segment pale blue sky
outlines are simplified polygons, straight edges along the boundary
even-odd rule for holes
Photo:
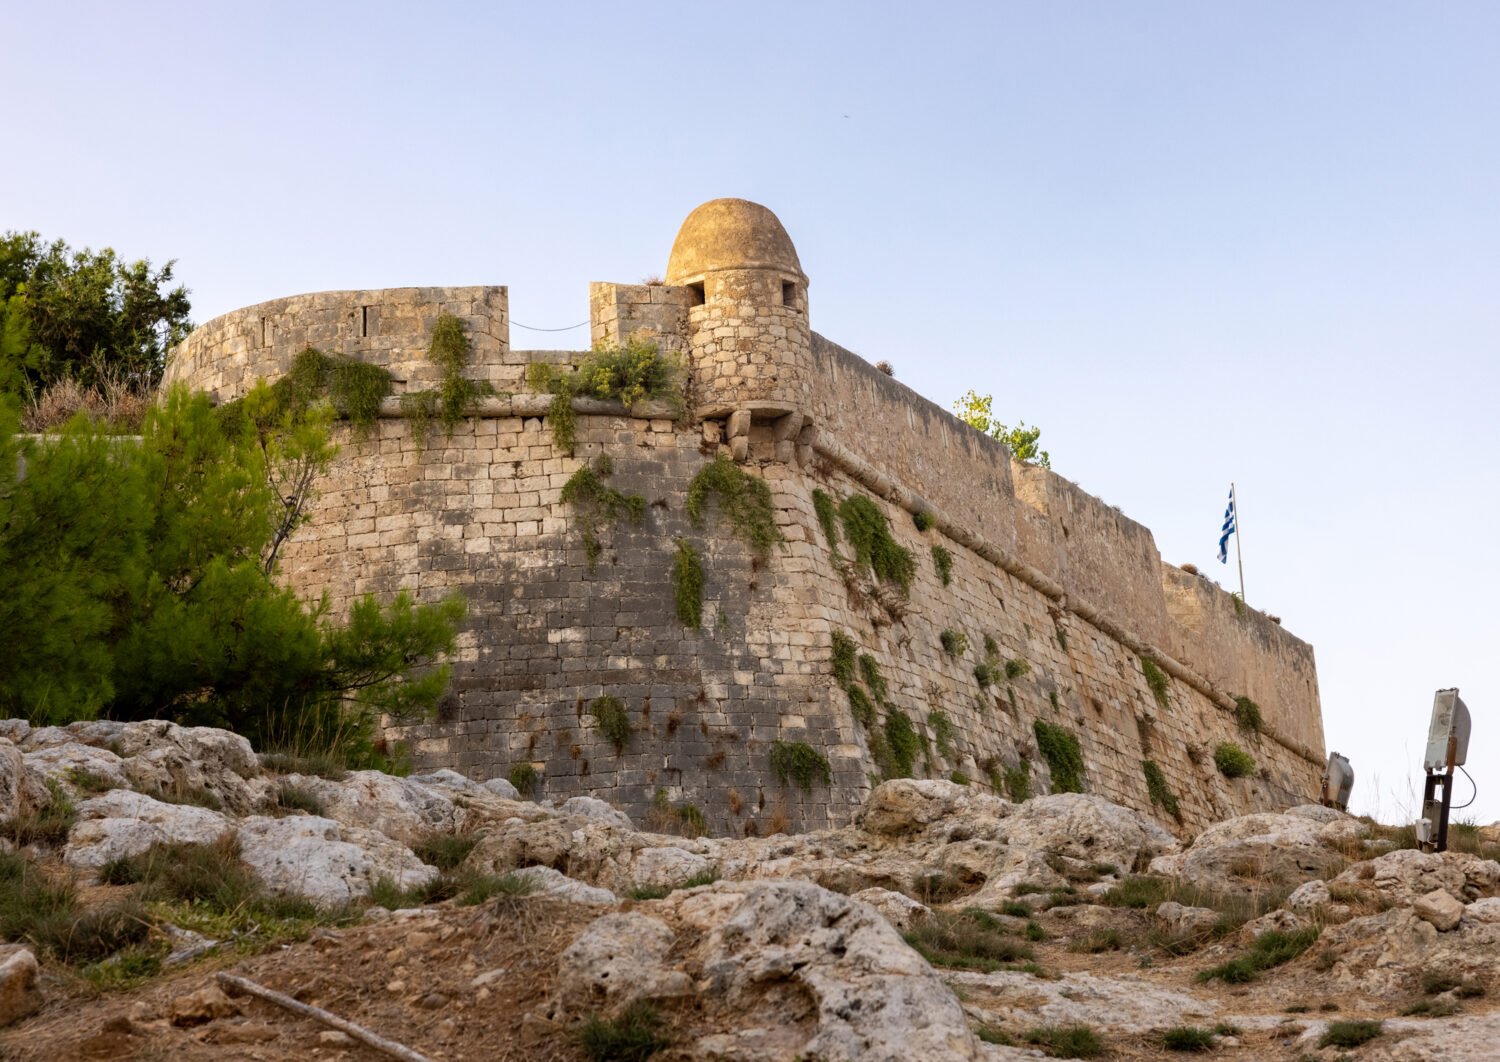
[[[200,321],[239,305],[310,290],[426,284],[508,283],[517,321],[555,327],[585,320],[588,280],[634,281],[662,271],[678,223],[701,200],[736,195],[768,204],[789,228],[809,277],[812,324],[945,407],[968,386],[994,393],[997,416],[1040,424],[1056,470],[1153,528],[1164,558],[1234,580],[1213,558],[1228,481],[1240,484],[1248,597],[1316,646],[1329,747],[1353,758],[1357,807],[1393,820],[1412,810],[1433,690],[1457,684],[1477,718],[1470,762],[1480,800],[1458,815],[1500,819],[1500,570],[1494,555],[1500,324],[1500,6],[1476,3],[590,4],[32,4],[0,3],[6,130],[0,168],[0,225],[178,263]],[[586,329],[551,337],[514,330],[515,346],[583,347]]]

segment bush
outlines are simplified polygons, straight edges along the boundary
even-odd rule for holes
[[[1159,806],[1180,823],[1182,819],[1179,801],[1170,788],[1160,767],[1153,760],[1144,760],[1141,765],[1147,783],[1148,791],[1153,806]]]
[[[701,628],[703,604],[704,570],[700,552],[684,539],[678,538],[673,566],[674,595],[677,619],[688,629]]]
[[[1027,1042],[1040,1046],[1052,1057],[1085,1059],[1097,1057],[1105,1051],[1104,1042],[1088,1025],[1046,1026],[1032,1029],[1027,1035]]]
[[[1085,767],[1077,737],[1066,729],[1037,719],[1033,727],[1039,750],[1051,769],[1053,792],[1084,792]]]
[[[950,628],[943,630],[940,634],[940,642],[945,653],[954,657],[963,655],[968,650],[968,640],[966,635],[961,631]]]
[[[1331,1022],[1318,1042],[1319,1048],[1330,1046],[1345,1048],[1358,1047],[1381,1035],[1383,1031],[1383,1022],[1365,1020]]]
[[[1029,662],[1021,658],[1012,658],[1004,662],[1004,672],[1007,680],[1013,681],[1027,674],[1030,670]]]
[[[884,734],[891,759],[891,777],[911,777],[916,758],[922,744],[909,716],[899,708],[891,708],[887,711]]]
[[[931,554],[935,569],[943,586],[947,587],[951,584],[953,559],[950,551],[941,545],[935,544],[931,548]]]
[[[865,684],[876,703],[884,705],[888,700],[888,688],[875,658],[868,653],[859,655],[859,664],[861,676]]]
[[[1217,979],[1232,984],[1241,984],[1256,980],[1260,973],[1293,960],[1309,948],[1318,938],[1320,931],[1316,926],[1292,932],[1269,931],[1257,938],[1246,953],[1239,957],[1199,973],[1196,980],[1203,982]]]
[[[832,633],[832,646],[831,665],[835,679],[839,686],[847,691],[855,680],[857,648],[855,641],[844,632],[836,630]]]
[[[523,761],[512,765],[508,773],[507,778],[521,796],[528,799],[535,794],[539,778],[538,773],[532,763]]]
[[[1235,718],[1237,725],[1242,729],[1252,734],[1257,735],[1261,733],[1264,725],[1261,709],[1256,702],[1247,696],[1236,696]]]
[[[618,754],[623,754],[628,744],[631,732],[631,725],[623,704],[616,696],[604,695],[591,702],[589,710],[599,730],[611,743]]]
[[[1214,753],[1214,761],[1217,768],[1224,777],[1232,779],[1248,776],[1254,772],[1256,766],[1254,758],[1233,742],[1223,742],[1216,746]]]
[[[830,548],[836,550],[839,539],[837,524],[837,502],[827,493],[820,489],[814,489],[812,496],[816,517]]]
[[[855,494],[843,500],[839,507],[844,536],[853,550],[855,564],[872,572],[876,580],[894,585],[904,593],[908,591],[915,572],[915,563],[911,552],[895,541],[886,517],[878,505],[866,496]]]
[[[961,969],[988,971],[1003,969],[1034,958],[1034,952],[1029,945],[1006,932],[999,921],[983,911],[971,909],[957,913],[936,910],[903,936],[907,943],[933,965]]]
[[[671,1042],[662,1031],[664,1020],[656,1008],[644,1002],[632,1003],[617,1019],[605,1020],[593,1015],[586,1021],[577,1034],[579,1046],[590,1062],[642,1062],[670,1046]]]
[[[1144,678],[1156,701],[1160,708],[1164,710],[1170,710],[1170,701],[1169,697],[1170,681],[1168,677],[1154,661],[1148,657],[1141,657],[1140,662]]]
[[[779,740],[772,743],[770,754],[770,765],[783,787],[794,781],[804,792],[810,792],[815,781],[827,786],[831,783],[831,769],[828,760],[805,742],[788,742]]]
[[[1214,1034],[1211,1030],[1190,1026],[1179,1026],[1167,1030],[1163,1035],[1163,1047],[1168,1050],[1182,1052],[1204,1052],[1213,1049]]]
[[[775,521],[775,511],[769,486],[764,479],[751,475],[725,455],[721,454],[695,475],[689,486],[685,509],[694,527],[702,527],[709,496],[717,500],[720,515],[756,558],[765,561],[769,556],[771,548],[785,540]]]

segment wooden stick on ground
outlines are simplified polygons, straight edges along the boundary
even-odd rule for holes
[[[327,1011],[301,1002],[249,980],[221,971],[216,978],[232,994],[249,994],[325,1024],[346,1034],[383,1053],[406,1062],[434,1062],[430,1058]]]

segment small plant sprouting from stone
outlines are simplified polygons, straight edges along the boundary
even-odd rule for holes
[[[696,474],[689,485],[685,508],[694,527],[702,527],[709,497],[717,499],[720,514],[755,557],[763,561],[769,558],[771,548],[785,540],[775,521],[775,511],[769,486],[763,479],[750,474],[725,455],[721,454]]]
[[[538,774],[532,763],[523,761],[513,765],[508,772],[508,779],[522,797],[530,797],[535,794],[538,782]]]
[[[966,786],[970,785],[971,780],[968,774],[960,770],[956,769],[951,772],[949,780],[956,784]]]
[[[913,513],[913,522],[916,528],[920,532],[925,532],[935,525],[935,519],[933,515],[929,510],[919,509]]]
[[[1022,658],[1012,658],[1004,662],[1004,671],[1007,680],[1012,681],[1025,675],[1030,671],[1030,663]]]
[[[953,559],[950,551],[940,544],[934,544],[931,548],[931,554],[935,569],[943,586],[947,587],[951,584]]]
[[[1068,639],[1066,630],[1060,624],[1056,629],[1056,639],[1059,646],[1065,653],[1068,651]]]
[[[908,591],[915,572],[915,563],[911,552],[897,543],[893,536],[886,516],[877,504],[864,495],[854,494],[840,502],[839,511],[845,539],[854,551],[854,562],[857,567],[869,569],[877,581],[896,586],[903,594]]]
[[[1214,1034],[1212,1030],[1193,1026],[1177,1026],[1167,1029],[1162,1035],[1162,1045],[1166,1050],[1181,1052],[1203,1052],[1212,1051],[1214,1044]]]
[[[1140,662],[1143,676],[1157,703],[1164,710],[1170,710],[1169,692],[1170,680],[1164,671],[1149,657],[1142,656]]]
[[[857,657],[857,644],[849,635],[842,631],[835,630],[832,634],[832,646],[831,665],[835,679],[839,686],[847,691],[854,682]]]
[[[602,552],[599,534],[605,524],[627,517],[633,524],[640,524],[647,506],[643,496],[623,493],[608,486],[606,481],[614,470],[609,455],[601,454],[591,463],[578,468],[564,485],[560,493],[560,500],[574,509],[582,526],[582,538],[589,570],[593,571]]]
[[[953,723],[946,713],[939,709],[933,709],[928,716],[928,725],[932,732],[933,739],[940,754],[945,758],[951,760],[955,752],[955,741],[956,733]]]
[[[590,703],[589,710],[599,730],[611,743],[618,754],[623,754],[628,744],[631,732],[631,727],[627,713],[623,704],[619,699],[611,695],[605,695],[595,699]]]
[[[921,749],[922,741],[909,716],[899,708],[888,708],[884,729],[885,745],[889,753],[890,762],[886,777],[911,777],[917,755]]]
[[[888,688],[875,658],[871,654],[865,653],[859,655],[859,663],[861,676],[876,703],[883,705],[888,704]]]
[[[377,420],[382,402],[392,391],[392,374],[382,367],[342,356],[331,356],[309,346],[294,358],[289,372],[272,386],[271,393],[277,405],[287,412],[305,412],[313,402],[327,398],[339,416],[348,420],[362,433],[367,433]]]
[[[473,380],[463,375],[472,353],[465,321],[451,314],[443,313],[435,321],[427,357],[440,368],[441,378],[437,389],[407,392],[400,397],[401,412],[411,422],[413,438],[420,442],[426,439],[430,424],[435,419],[441,424],[446,435],[451,436],[456,426],[472,413],[475,403],[481,398],[495,394],[490,382]]]
[[[966,635],[961,631],[949,627],[940,633],[940,642],[945,653],[952,657],[958,657],[967,652],[969,642]]]
[[[805,742],[790,742],[777,740],[772,744],[769,755],[770,765],[782,786],[794,783],[805,792],[810,792],[815,782],[825,785],[831,784],[831,768],[827,759]]]
[[[1254,773],[1256,766],[1255,759],[1234,742],[1222,742],[1216,746],[1214,753],[1214,761],[1217,768],[1224,777],[1233,779],[1247,776]]]
[[[1050,1055],[1060,1058],[1088,1059],[1102,1055],[1107,1048],[1103,1040],[1089,1025],[1072,1025],[1068,1026],[1043,1026],[1032,1029],[1026,1036],[1026,1042],[1043,1047]]]
[[[876,717],[876,708],[863,688],[856,685],[850,685],[847,690],[850,704],[851,713],[855,720],[868,729],[874,724]]]
[[[1051,770],[1053,792],[1084,792],[1085,767],[1077,736],[1064,728],[1037,719],[1033,725],[1038,748]]]
[[[1234,712],[1236,723],[1241,729],[1254,735],[1258,735],[1262,732],[1264,724],[1260,707],[1256,702],[1247,696],[1242,695],[1235,697],[1235,708]]]
[[[1009,800],[1016,803],[1023,803],[1031,797],[1031,781],[1029,764],[1023,759],[1018,766],[1005,769],[1003,777],[1004,790]]]
[[[671,1042],[665,1032],[666,1022],[658,1009],[648,1003],[636,1002],[627,1007],[619,1017],[610,1020],[593,1015],[578,1029],[577,1036],[578,1044],[589,1062],[622,1062],[647,1059],[670,1046]]]
[[[973,670],[974,676],[981,688],[989,688],[997,679],[996,667],[987,661],[976,665]]]
[[[831,550],[836,551],[839,542],[837,509],[838,503],[826,492],[820,489],[814,489],[812,496],[816,517]]]
[[[1060,703],[1059,696],[1056,690],[1049,691],[1049,704],[1054,711],[1060,711]]]
[[[1180,823],[1182,819],[1179,801],[1171,789],[1160,766],[1152,760],[1145,760],[1141,763],[1152,805],[1160,807]]]
[[[527,370],[528,385],[535,392],[553,394],[548,415],[555,445],[571,455],[576,445],[576,417],[572,407],[573,397],[620,401],[627,409],[646,398],[665,400],[680,414],[684,406],[680,380],[680,368],[675,358],[661,353],[655,343],[634,335],[623,348],[603,346],[595,347],[579,365],[569,370],[546,363],[532,363]]]
[[[1319,1048],[1330,1046],[1344,1048],[1352,1048],[1360,1046],[1381,1035],[1383,1031],[1382,1021],[1366,1020],[1349,1020],[1330,1023],[1318,1043]]]
[[[1231,595],[1237,618],[1244,619],[1247,613],[1247,607],[1242,595],[1237,591],[1233,591]]]
[[[704,571],[701,555],[698,550],[685,539],[679,538],[676,542],[676,550],[673,565],[673,578],[674,596],[677,618],[689,629],[701,628],[703,605]]]

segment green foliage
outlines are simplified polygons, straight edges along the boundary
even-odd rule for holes
[[[943,630],[940,634],[940,642],[945,652],[951,656],[961,656],[968,650],[968,640],[966,635],[961,631],[949,628]]]
[[[1031,781],[1029,765],[1023,760],[1019,766],[1012,768],[1007,768],[1004,773],[1004,785],[1007,796],[1012,802],[1021,803],[1031,798]]]
[[[975,1028],[975,1034],[981,1042],[1014,1047],[1015,1039],[999,1028],[983,1024]]]
[[[694,526],[702,526],[707,502],[711,495],[717,500],[720,515],[756,557],[763,561],[769,557],[771,547],[782,542],[784,538],[775,523],[775,512],[769,487],[763,479],[751,475],[725,455],[721,454],[695,475],[689,486],[685,508]]]
[[[589,1062],[643,1062],[671,1045],[671,1040],[663,1033],[664,1019],[656,1008],[645,1002],[632,1003],[617,1019],[607,1020],[592,1015],[577,1032],[578,1043]]]
[[[704,571],[701,555],[686,539],[679,538],[676,542],[676,549],[673,566],[674,597],[677,617],[688,629],[697,629],[701,626],[703,605]]]
[[[998,659],[1000,655],[1000,649],[997,641],[991,634],[985,633],[983,640],[984,652],[987,659]]]
[[[108,248],[98,252],[72,249],[61,240],[45,244],[36,232],[7,232],[0,236],[0,393],[31,395],[62,379],[73,378],[87,388],[95,388],[109,374],[154,386],[162,377],[166,352],[191,330],[188,290],[170,286],[175,262],[153,271],[148,260],[127,261]]]
[[[1013,681],[1029,673],[1030,669],[1029,662],[1021,658],[1013,658],[1005,661],[1004,670],[1007,680]]]
[[[1005,444],[1017,460],[1037,464],[1050,470],[1050,454],[1039,447],[1040,428],[1027,427],[1023,420],[1012,428],[991,417],[992,396],[988,394],[981,396],[969,389],[952,407],[955,415],[965,423]]]
[[[615,747],[617,754],[623,754],[628,744],[631,732],[631,726],[623,703],[617,698],[611,695],[605,695],[592,700],[589,709],[599,730]]]
[[[1204,1052],[1212,1050],[1214,1043],[1214,1034],[1211,1030],[1190,1026],[1177,1026],[1163,1032],[1162,1045],[1166,1050],[1181,1052]]]
[[[330,401],[338,415],[348,419],[360,432],[367,432],[377,420],[382,400],[392,392],[391,374],[385,368],[342,356],[329,356],[309,346],[295,357],[288,372],[271,387],[271,393],[279,412],[303,418],[318,402]]]
[[[896,542],[884,513],[873,501],[864,495],[854,494],[840,502],[839,511],[845,537],[854,551],[856,565],[870,570],[878,581],[895,585],[904,593],[908,591],[915,572],[915,563],[911,552]]]
[[[866,653],[859,656],[859,662],[861,677],[876,702],[882,705],[888,703],[888,689],[877,662],[873,655]]]
[[[1224,777],[1232,779],[1246,776],[1254,772],[1256,764],[1254,758],[1233,742],[1222,742],[1216,746],[1214,753],[1214,763]]]
[[[326,451],[325,429],[278,412],[268,387],[217,412],[205,398],[175,387],[146,417],[141,443],[123,447],[90,425],[76,421],[46,441],[14,439],[14,421],[0,412],[0,629],[7,630],[7,652],[0,656],[0,711],[42,725],[104,714],[117,719],[161,718],[233,729],[263,748],[313,735],[341,735],[352,754],[368,759],[378,713],[408,718],[430,711],[446,684],[448,671],[425,663],[452,649],[463,602],[419,606],[404,593],[384,607],[371,596],[356,601],[344,625],[333,623],[326,602],[306,604],[273,580],[275,544],[301,520],[280,494],[286,481],[274,470],[279,461]],[[27,475],[16,474],[24,454]]]
[[[536,891],[537,885],[531,880],[509,873],[497,875],[479,875],[463,880],[457,903],[461,906],[477,906],[497,896],[511,898],[526,896]]]
[[[836,549],[839,541],[837,522],[837,502],[826,492],[820,489],[814,489],[812,496],[816,517],[831,550]]]
[[[834,676],[839,686],[848,691],[855,679],[857,643],[843,631],[834,630],[832,634],[832,650],[831,663]]]
[[[913,515],[913,522],[918,531],[925,532],[935,525],[935,519],[932,513],[927,510],[917,510]]]
[[[1009,934],[998,921],[981,910],[971,908],[958,912],[936,910],[903,935],[908,944],[934,966],[989,972],[1014,967],[1017,963],[1034,959],[1034,951],[1029,945]]]
[[[644,517],[646,506],[644,497],[637,494],[625,494],[608,486],[606,481],[613,473],[612,461],[607,455],[600,455],[593,462],[577,469],[564,485],[559,496],[562,502],[572,507],[580,521],[584,546],[590,572],[594,569],[602,548],[598,536],[604,525],[626,518],[638,525]]]
[[[974,676],[981,688],[987,688],[997,680],[998,674],[996,666],[987,660],[976,665],[973,670]]]
[[[49,778],[46,783],[49,794],[46,802],[33,811],[17,814],[0,822],[0,836],[18,846],[38,845],[59,846],[65,843],[69,832],[76,819],[76,810],[70,798],[57,782]]]
[[[909,716],[899,708],[890,707],[887,711],[884,729],[884,736],[891,760],[889,777],[912,777],[912,769],[921,746],[921,741]]]
[[[523,761],[512,765],[508,773],[508,779],[522,797],[529,798],[535,794],[538,782],[538,774],[532,763]]]
[[[1235,719],[1238,726],[1242,729],[1252,734],[1257,735],[1261,733],[1264,725],[1261,710],[1257,703],[1247,696],[1241,695],[1235,698]]]
[[[1352,1048],[1360,1046],[1383,1034],[1383,1022],[1372,1020],[1349,1020],[1330,1023],[1318,1042],[1319,1047],[1329,1047]]]
[[[862,687],[852,685],[847,688],[852,716],[860,723],[867,728],[874,724],[876,716],[876,708]]]
[[[1170,683],[1168,677],[1154,661],[1148,657],[1141,657],[1140,662],[1144,678],[1156,701],[1163,710],[1168,710],[1170,706],[1169,693]]]
[[[955,769],[951,772],[949,780],[956,784],[966,786],[970,785],[971,781],[970,777],[963,771]]]
[[[1200,983],[1217,979],[1232,984],[1242,984],[1256,980],[1260,973],[1293,960],[1309,948],[1317,940],[1321,929],[1315,926],[1291,932],[1269,931],[1256,938],[1248,950],[1239,957],[1199,973],[1196,978]]]
[[[810,792],[815,781],[825,785],[831,784],[831,768],[827,759],[805,742],[789,742],[778,740],[772,743],[769,756],[770,766],[777,776],[781,785],[786,786],[794,782],[805,792]]]
[[[277,807],[286,811],[299,811],[316,816],[323,816],[326,811],[321,800],[313,793],[307,789],[283,783],[277,790],[276,801]]]
[[[1051,1057],[1070,1059],[1089,1059],[1103,1054],[1106,1048],[1103,1040],[1091,1027],[1084,1025],[1066,1026],[1042,1026],[1030,1030],[1025,1038],[1027,1042],[1041,1047]]]
[[[943,586],[947,587],[951,584],[952,576],[952,566],[953,560],[951,552],[938,543],[931,546],[931,554],[935,568]]]
[[[464,375],[471,356],[471,346],[465,321],[453,315],[443,312],[434,323],[427,358],[440,368],[441,376],[438,386],[433,390],[409,392],[400,397],[401,410],[411,421],[413,439],[424,440],[434,418],[442,425],[445,435],[451,437],[457,425],[470,415],[479,399],[494,394],[493,386],[487,381],[472,380]]]
[[[1150,759],[1142,761],[1142,768],[1147,783],[1148,791],[1153,806],[1159,806],[1178,821],[1182,821],[1180,806],[1178,799],[1171,789],[1159,765]]]
[[[1077,737],[1070,731],[1042,720],[1035,720],[1033,727],[1039,751],[1048,764],[1051,771],[1053,792],[1084,792],[1085,767]]]
[[[661,354],[655,344],[638,337],[632,337],[624,348],[597,347],[576,367],[555,366],[545,363],[533,363],[527,367],[527,384],[535,391],[554,395],[547,414],[556,446],[571,456],[576,446],[576,416],[571,404],[574,397],[621,401],[627,408],[646,398],[666,400],[680,413],[684,405],[678,363],[673,359]]]
[[[933,709],[928,716],[928,725],[932,732],[934,741],[941,755],[949,759],[953,757],[955,750],[955,741],[956,731],[950,718],[941,709]]]

